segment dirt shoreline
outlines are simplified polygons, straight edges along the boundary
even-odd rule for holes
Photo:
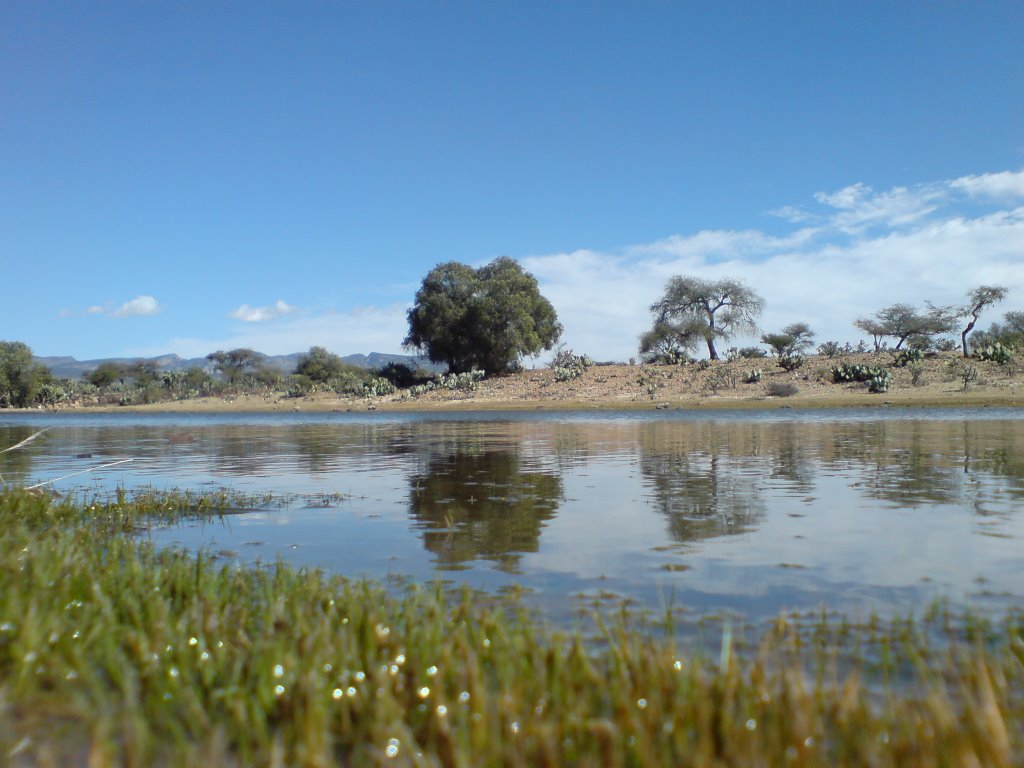
[[[433,391],[414,398],[404,389],[393,395],[369,398],[320,393],[292,399],[280,393],[199,398],[142,405],[118,406],[66,406],[63,411],[96,412],[190,413],[299,412],[455,412],[468,411],[690,410],[807,409],[863,407],[949,407],[1024,406],[1024,372],[1018,366],[968,360],[950,352],[922,360],[916,375],[909,367],[891,367],[891,355],[857,355],[833,359],[811,355],[796,372],[783,371],[774,359],[739,360],[702,366],[600,365],[589,368],[576,379],[558,382],[552,369],[539,369],[485,379],[474,391]],[[833,383],[831,366],[843,362],[887,367],[892,378],[889,392],[870,394],[863,383]],[[799,390],[791,396],[772,396],[768,389],[789,384]],[[975,369],[977,377],[964,388],[962,374],[964,362]],[[761,368],[761,381],[747,383],[750,370]]]

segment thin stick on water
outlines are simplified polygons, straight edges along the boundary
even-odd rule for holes
[[[133,461],[133,457],[109,463],[100,465],[75,472],[56,478],[38,483],[27,487],[23,490],[32,490],[72,477],[97,470],[111,467]]]
[[[47,428],[38,431],[27,438],[16,444],[7,448],[0,450],[0,454],[15,450],[28,444],[34,440],[49,429]]]

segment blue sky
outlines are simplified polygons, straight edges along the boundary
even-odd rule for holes
[[[407,308],[423,275],[442,260],[481,264],[499,255],[513,256],[535,274],[560,315],[568,345],[602,360],[629,358],[669,275],[743,277],[766,298],[765,331],[805,320],[825,339],[857,340],[852,321],[892,302],[958,303],[971,286],[994,283],[1010,286],[1010,298],[981,324],[1024,302],[1024,2],[351,3],[45,3],[0,1],[0,275],[6,289],[0,309],[0,339],[26,341],[38,354],[95,357],[175,352],[189,357],[240,345],[280,354],[323,344],[337,353],[400,352]]]

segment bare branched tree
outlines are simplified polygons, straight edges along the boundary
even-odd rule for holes
[[[969,302],[963,309],[963,316],[970,319],[961,334],[963,356],[969,357],[967,337],[974,329],[982,311],[1004,299],[1008,293],[1008,288],[1001,286],[989,286],[983,285],[972,290],[968,295]]]
[[[764,300],[741,281],[729,278],[715,281],[689,276],[674,276],[668,281],[663,297],[650,307],[655,319],[654,327],[675,327],[686,334],[680,336],[680,341],[685,347],[684,338],[702,339],[706,342],[710,358],[716,361],[719,357],[715,345],[715,339],[727,339],[741,333],[757,333],[757,320],[764,308]]]
[[[855,327],[873,335],[876,353],[881,349],[881,340],[886,337],[896,338],[897,342],[894,349],[899,350],[908,339],[926,341],[933,336],[952,332],[956,326],[958,311],[950,307],[937,307],[927,303],[924,311],[906,304],[896,304],[877,311],[872,318],[861,318],[854,322]]]

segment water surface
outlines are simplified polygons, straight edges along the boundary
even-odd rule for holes
[[[1024,421],[1015,409],[955,410],[852,410],[819,412],[443,414],[91,415],[0,415],[0,446],[11,445],[45,426],[47,433],[23,449],[0,455],[0,473],[5,481],[28,485],[128,457],[133,462],[55,482],[58,491],[106,492],[115,487],[197,488],[216,487],[290,495],[286,506],[233,515],[221,522],[151,530],[158,545],[208,548],[220,558],[246,564],[281,559],[354,576],[404,575],[423,580],[441,578],[490,590],[520,587],[553,612],[565,611],[577,597],[630,598],[654,609],[671,604],[695,615],[732,611],[750,618],[770,617],[782,610],[835,610],[858,615],[919,609],[938,598],[992,612],[1024,604]]]

